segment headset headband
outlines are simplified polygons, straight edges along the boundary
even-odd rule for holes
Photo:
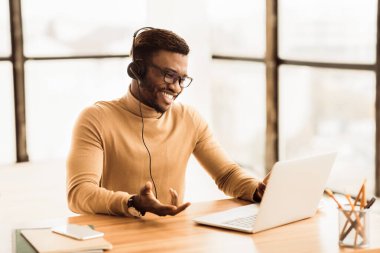
[[[132,54],[132,57],[134,61],[135,53],[134,55],[135,43],[135,39],[140,32],[141,31],[143,31],[155,29],[156,28],[150,27],[143,27],[139,29],[133,34]]]

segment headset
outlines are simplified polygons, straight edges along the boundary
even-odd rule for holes
[[[134,54],[135,48],[135,42],[137,35],[141,32],[149,30],[153,30],[157,28],[149,27],[143,27],[139,29],[133,34],[132,51],[131,49],[132,57],[132,62],[128,65],[127,72],[130,77],[137,80],[139,85],[142,86],[141,81],[142,81],[144,77],[146,72],[146,68],[145,63],[143,59],[135,59],[135,52]]]
[[[151,154],[148,147],[147,146],[144,137],[144,120],[141,107],[141,95],[140,88],[143,88],[143,84],[142,80],[144,79],[146,71],[146,67],[143,59],[135,59],[135,53],[134,55],[135,45],[135,40],[138,34],[142,31],[153,30],[157,28],[149,27],[145,27],[138,29],[133,35],[133,40],[131,54],[132,52],[132,62],[128,65],[127,72],[130,77],[137,80],[137,82],[139,86],[138,91],[139,101],[139,105],[142,127],[141,132],[141,136],[144,146],[146,149],[148,154],[149,160],[149,169],[150,177],[152,181],[154,187],[154,191],[156,199],[158,199],[158,195],[156,185],[152,175],[152,165],[151,167],[152,161]]]

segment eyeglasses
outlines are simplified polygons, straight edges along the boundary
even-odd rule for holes
[[[193,80],[191,77],[186,76],[182,77],[177,73],[173,71],[167,70],[165,70],[158,66],[154,64],[150,63],[148,65],[153,67],[160,71],[162,76],[164,77],[164,82],[168,84],[174,84],[178,81],[179,81],[179,85],[183,88],[185,88],[189,86]]]

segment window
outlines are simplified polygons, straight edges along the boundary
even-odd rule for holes
[[[15,122],[14,115],[14,106],[12,76],[12,65],[8,62],[4,62],[0,61],[0,126],[0,164],[8,164],[16,161],[16,147],[15,130],[14,126]]]
[[[265,0],[239,0],[231,1],[209,0],[208,3],[208,13],[210,20],[211,52],[216,55],[230,56],[255,57],[264,57],[265,51]]]
[[[279,147],[280,158],[292,158],[334,149],[339,152],[329,183],[330,187],[339,191],[355,193],[363,178],[367,178],[369,192],[373,193],[377,184],[376,193],[380,195],[380,181],[375,183],[375,158],[380,151],[375,149],[376,131],[380,126],[376,126],[375,110],[380,109],[375,107],[376,81],[376,51],[376,35],[379,29],[377,25],[378,0],[368,0],[359,2],[354,0],[320,1],[280,0],[278,10],[279,56],[283,64],[309,65],[308,67],[281,65],[279,83]]]
[[[128,54],[132,43],[131,36],[136,28],[144,24],[145,18],[145,1],[122,0],[108,1],[95,1],[87,0],[77,1],[73,0],[61,1],[37,0],[30,1],[22,0],[23,22],[25,55],[30,56],[85,55]]]
[[[145,23],[146,15],[146,1],[118,0],[111,3],[104,1],[93,1],[87,0],[78,2],[73,0],[62,2],[42,0],[31,1],[23,0],[22,5],[23,19],[24,49],[27,60],[25,67],[25,84],[27,145],[30,160],[35,160],[65,157],[69,148],[73,124],[79,113],[83,108],[99,100],[113,99],[122,95],[127,89],[128,78],[126,72],[128,62],[125,58],[129,53],[132,43],[132,35],[137,27],[141,27]],[[91,59],[99,56],[104,59]],[[117,55],[120,58],[109,58]],[[65,58],[57,61],[56,58]],[[80,59],[82,56],[88,59]]]
[[[233,158],[236,162],[240,163],[243,167],[251,169],[260,174],[264,173],[265,130],[266,115],[265,102],[266,93],[265,86],[265,66],[261,63],[245,62],[239,61],[213,60],[212,83],[212,108],[213,114],[212,123],[215,134],[222,145]]]
[[[130,60],[110,59],[97,60],[89,59],[87,60],[36,61],[29,61],[26,65],[26,107],[27,129],[27,140],[30,160],[37,160],[53,158],[61,158],[67,155],[71,141],[72,128],[80,112],[87,106],[89,106],[99,100],[109,100],[118,98],[127,92],[129,82],[126,73],[127,65]]]
[[[265,73],[264,57],[265,53],[265,1],[261,0],[249,1],[250,0],[224,1],[208,0],[208,13],[210,21],[210,50],[213,55],[211,83],[212,99],[212,127],[217,138],[230,156],[241,165],[260,175],[264,174],[265,156],[266,102]],[[241,62],[242,58],[249,59]]]
[[[375,55],[376,47],[376,24],[377,4],[377,0],[367,0],[363,1],[351,0],[310,0],[306,1],[300,0],[279,0],[279,54],[281,58],[297,60],[320,61],[322,62],[375,63],[376,59]]]
[[[364,178],[368,179],[367,185],[372,193],[374,189],[375,131],[375,99],[376,89],[374,73],[369,71],[323,69],[304,67],[282,66],[280,70],[280,135],[281,139],[280,146],[280,155],[282,159],[289,159],[329,151],[338,151],[338,156],[330,180],[330,187],[343,192],[350,191],[356,194],[357,186]]]
[[[133,32],[148,22],[184,34],[192,49],[200,52],[193,55],[197,60],[189,64],[189,71],[202,86],[188,91],[179,99],[194,98],[220,141],[234,160],[249,168],[268,169],[277,158],[291,158],[325,149],[327,139],[334,143],[327,146],[340,150],[342,154],[339,158],[337,168],[350,167],[354,176],[364,174],[373,181],[374,161],[379,160],[380,150],[375,150],[375,132],[380,129],[375,123],[375,109],[376,77],[380,76],[376,51],[378,27],[377,23],[378,1],[329,0],[252,0],[188,2],[183,16],[183,6],[174,0],[160,2],[148,1],[117,0],[110,3],[106,1],[74,1],[22,0],[24,47],[27,62],[25,74],[27,125],[27,136],[29,153],[32,160],[61,155],[68,149],[70,129],[60,128],[59,122],[66,121],[71,127],[76,115],[85,104],[90,104],[99,99],[114,98],[124,92],[125,69],[121,69],[120,63],[127,65],[125,59],[131,47]],[[6,84],[10,79],[6,65],[11,50],[10,46],[8,0],[0,0],[0,59],[6,80],[0,91],[11,98]],[[18,150],[22,157],[18,160],[27,160],[25,141]],[[62,146],[57,145],[50,136],[59,136]],[[105,85],[114,85],[113,93],[108,93]],[[356,104],[356,92],[363,98],[363,102]],[[73,96],[73,92],[80,93],[82,103]],[[274,39],[266,41],[266,36],[278,35]],[[43,130],[48,127],[56,130],[50,133]],[[380,180],[375,188],[380,195]],[[37,95],[43,91],[47,95],[41,98]],[[23,124],[23,114],[16,118]],[[2,116],[13,113],[7,109],[0,108],[7,111]],[[16,80],[15,85],[22,88],[22,84]],[[167,10],[176,14],[171,16],[167,15]],[[89,95],[89,89],[94,89],[94,93]],[[193,21],[202,25],[201,30]],[[276,73],[280,68],[279,81]],[[210,51],[212,55],[211,65],[209,59]],[[17,131],[24,131],[22,125]],[[347,177],[348,185],[352,177]],[[24,75],[21,69],[18,75]],[[48,117],[47,123],[41,123]],[[301,141],[297,146],[295,140]],[[270,105],[266,112],[266,104]]]
[[[10,56],[11,52],[10,34],[9,17],[9,10],[8,1],[6,0],[0,0],[0,57]]]

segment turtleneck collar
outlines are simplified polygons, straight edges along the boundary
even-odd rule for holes
[[[135,115],[141,117],[141,113],[142,112],[143,119],[144,118],[156,118],[156,119],[160,118],[163,114],[159,112],[158,112],[153,108],[146,105],[141,102],[136,98],[135,98],[131,92],[131,87],[129,87],[127,93],[119,100],[123,107],[130,112]],[[140,111],[140,103],[141,105],[141,112]]]

